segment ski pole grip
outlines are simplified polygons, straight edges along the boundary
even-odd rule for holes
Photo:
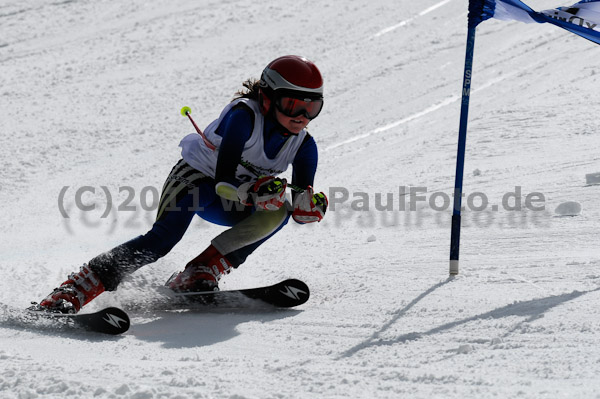
[[[191,114],[191,108],[186,106],[184,106],[183,108],[182,106],[181,112],[180,110],[182,116],[188,116],[188,114]]]

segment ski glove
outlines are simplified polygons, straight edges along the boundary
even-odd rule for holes
[[[292,215],[293,219],[300,224],[316,222],[320,222],[323,218],[328,206],[328,200],[325,194],[322,192],[314,194],[313,187],[309,186],[306,190],[295,197],[293,206],[294,208]]]
[[[250,206],[253,205],[260,209],[269,210],[274,211],[282,207],[285,202],[285,196],[287,185],[287,180],[271,176],[262,176],[255,182],[244,183],[240,185],[237,191],[238,198],[242,204]]]

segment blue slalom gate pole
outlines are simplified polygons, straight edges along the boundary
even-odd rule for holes
[[[461,108],[458,145],[456,169],[453,212],[452,219],[450,254],[450,264],[449,271],[450,275],[457,275],[459,270],[459,254],[460,242],[461,214],[464,166],[468,116],[473,60],[476,26],[469,26],[468,30],[464,71]]]

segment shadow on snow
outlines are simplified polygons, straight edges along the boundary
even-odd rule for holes
[[[520,327],[522,324],[530,322],[542,317],[544,313],[555,307],[578,298],[583,295],[593,292],[600,291],[600,288],[588,291],[575,291],[568,293],[525,301],[513,303],[491,311],[481,314],[448,323],[442,325],[423,332],[413,332],[401,335],[393,339],[383,339],[379,337],[409,311],[413,307],[423,299],[439,288],[454,280],[450,276],[448,279],[436,284],[424,292],[403,308],[398,311],[393,318],[384,325],[369,338],[341,354],[338,359],[349,357],[366,348],[380,346],[387,346],[415,340],[425,336],[429,336],[447,331],[470,322],[478,320],[493,319],[498,319],[513,316],[528,317],[506,332],[505,337],[509,335]]]
[[[281,310],[277,309],[263,310],[250,309],[246,310],[215,310],[205,311],[192,311],[160,312],[151,316],[152,320],[147,322],[132,320],[132,326],[128,334],[134,336],[138,339],[149,342],[160,342],[164,348],[188,348],[206,346],[226,341],[240,335],[237,327],[242,324],[250,322],[261,323],[267,323],[295,316],[303,311],[299,310]],[[261,337],[257,336],[255,341],[260,342]]]

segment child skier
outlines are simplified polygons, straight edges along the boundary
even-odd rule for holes
[[[167,283],[170,288],[179,292],[217,290],[220,278],[244,262],[252,252],[286,225],[290,216],[298,223],[320,222],[326,212],[328,201],[324,193],[314,193],[312,187],[318,159],[316,143],[305,129],[310,121],[318,116],[323,106],[323,81],[319,70],[311,61],[299,56],[282,56],[268,64],[258,81],[249,80],[243,84],[245,88],[201,134],[190,134],[181,141],[182,159],[174,166],[163,187],[156,220],[149,232],[92,259],[38,304],[38,309],[66,313],[75,313],[104,291],[114,291],[125,276],[166,255],[181,239],[195,214],[212,223],[232,227],[216,237],[202,253],[188,263],[183,271],[173,276]],[[305,190],[292,191],[292,205],[285,198],[287,181],[276,176],[284,172],[291,163],[293,167],[292,185]]]

